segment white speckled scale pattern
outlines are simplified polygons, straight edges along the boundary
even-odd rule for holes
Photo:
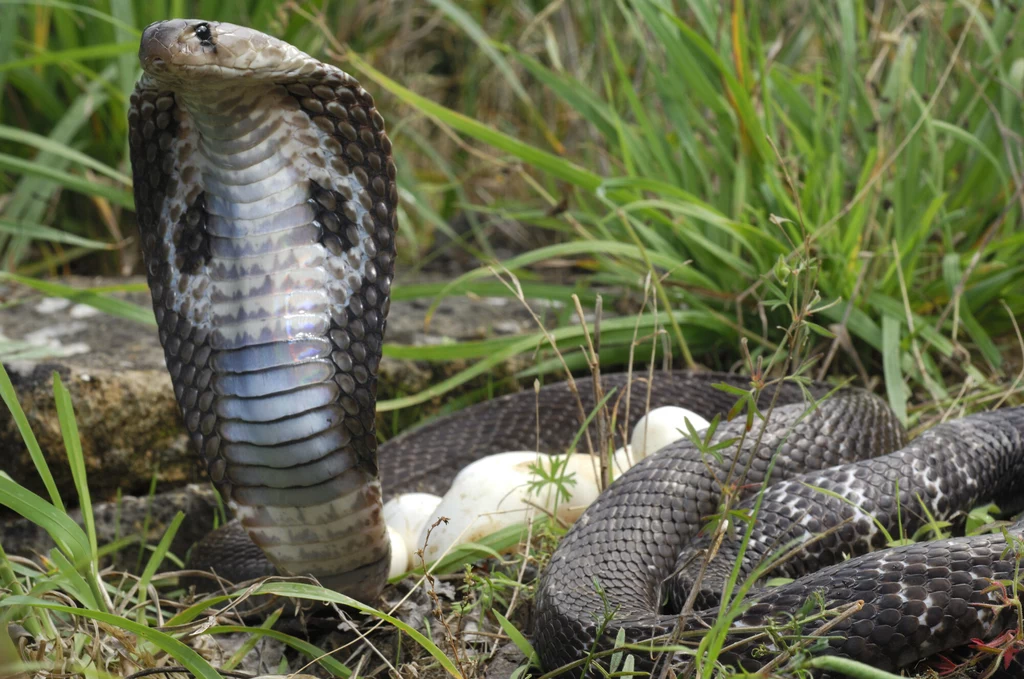
[[[758,565],[767,565],[773,553],[791,553],[789,558],[762,575],[796,578],[854,556],[884,547],[887,537],[913,536],[932,521],[958,521],[966,509],[991,501],[1008,513],[1024,508],[1024,408],[1011,408],[989,413],[982,413],[937,425],[900,450],[878,458],[853,462],[778,482],[767,489],[759,502],[751,498],[736,508],[753,516],[756,505],[761,505],[741,561],[739,551],[747,525],[735,525],[731,536],[723,544],[701,580],[698,602],[703,608],[719,604],[718,597],[738,560],[740,581],[746,579]],[[704,553],[711,541],[705,536],[693,540],[680,552],[668,589],[674,607],[681,607],[697,579]]]

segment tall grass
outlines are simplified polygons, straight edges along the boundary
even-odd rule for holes
[[[124,110],[138,70],[134,54],[141,28],[156,18],[185,15],[236,21],[269,31],[360,75],[387,113],[399,158],[405,271],[432,259],[431,248],[447,238],[486,265],[495,251],[488,236],[505,224],[525,227],[542,244],[505,263],[525,282],[527,295],[563,301],[585,284],[605,286],[606,304],[629,308],[651,267],[672,352],[683,365],[734,366],[740,340],[745,337],[755,356],[778,352],[783,313],[766,302],[773,271],[786,272],[805,251],[821,263],[822,310],[814,319],[821,372],[857,373],[866,382],[884,376],[889,400],[905,420],[914,421],[928,411],[993,399],[1016,351],[1012,320],[1024,312],[1024,231],[1020,230],[1024,65],[1021,13],[1001,1],[871,3],[860,0],[779,3],[643,0],[596,3],[500,3],[412,0],[390,3],[247,2],[103,0],[81,3],[11,1],[0,5],[11,40],[0,40],[0,85],[5,89],[0,124],[0,248],[5,271],[31,275],[67,271],[126,273],[138,270],[126,151]],[[395,288],[398,298],[460,294],[475,288],[508,295],[484,267],[450,286]],[[627,333],[602,341],[603,358],[622,361],[629,353]],[[576,285],[543,282],[542,270],[573,265]],[[532,350],[539,345],[526,337],[506,342],[507,351]],[[472,377],[466,373],[429,394],[433,396]],[[463,359],[491,351],[465,346]],[[416,348],[389,347],[396,354],[417,356]],[[568,354],[570,365],[582,367],[583,354]]]
[[[1019,38],[1020,13],[1001,3],[751,3],[685,2],[680,13],[658,0],[598,4],[591,16],[600,46],[615,66],[585,78],[564,68],[554,57],[506,47],[503,53],[553,96],[547,117],[574,142],[549,151],[538,132],[533,143],[442,107],[396,82],[357,55],[348,57],[355,69],[417,110],[494,151],[494,161],[508,163],[535,192],[525,199],[498,201],[482,210],[566,233],[593,255],[596,282],[635,287],[651,263],[663,272],[659,294],[664,308],[692,310],[688,326],[672,323],[670,335],[686,364],[709,347],[688,347],[693,326],[712,330],[718,360],[727,365],[736,358],[737,339],[746,337],[757,354],[778,351],[780,309],[764,304],[773,271],[785,273],[803,250],[821,264],[820,292],[823,300],[840,302],[823,309],[817,319],[823,355],[834,342],[844,371],[884,375],[890,403],[905,420],[911,398],[949,405],[957,396],[948,387],[968,379],[979,385],[1003,373],[1014,320],[1024,312],[1024,233],[1021,229],[1021,87],[1024,82],[1024,43]],[[567,205],[554,217],[537,206]]]

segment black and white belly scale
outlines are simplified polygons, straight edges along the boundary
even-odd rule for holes
[[[376,138],[359,129],[358,148],[339,139],[338,128],[354,117],[375,126],[380,116],[350,115],[353,106],[343,107],[342,121],[327,125],[322,115],[340,90],[303,83],[167,93],[144,76],[133,100],[133,153],[162,153],[165,176],[157,187],[144,176],[136,179],[150,186],[151,226],[140,209],[140,227],[162,342],[184,421],[211,474],[248,533],[283,573],[310,573],[329,586],[357,595],[378,588],[389,562],[389,542],[381,512],[374,421],[377,364],[388,305],[393,255],[391,231],[382,237],[381,216],[390,228],[393,208],[373,194],[374,170],[393,173],[393,164],[374,151]],[[342,99],[370,99],[364,90],[338,76]],[[161,107],[171,112],[172,120],[158,120]]]

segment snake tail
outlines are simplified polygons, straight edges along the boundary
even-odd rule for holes
[[[696,601],[699,609],[718,606],[720,596],[737,562],[739,582],[750,576],[758,565],[768,567],[759,577],[799,578],[849,557],[884,548],[890,540],[913,535],[935,522],[962,523],[968,509],[991,502],[1010,515],[1024,509],[1024,406],[981,413],[939,424],[896,452],[875,459],[863,460],[802,475],[770,486],[760,501],[751,497],[736,508],[755,518],[749,543],[742,545],[746,525],[734,524],[731,538],[723,543],[701,579]],[[672,579],[667,584],[671,609],[680,610],[697,581],[702,562],[701,553],[712,545],[708,535],[693,539],[679,554]],[[793,551],[788,558],[773,565],[773,552]]]

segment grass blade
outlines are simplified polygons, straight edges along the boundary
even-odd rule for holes
[[[33,288],[51,296],[64,298],[73,302],[87,305],[109,314],[147,325],[155,326],[156,322],[152,310],[124,300],[115,299],[88,289],[84,290],[49,281],[45,281],[11,273],[0,272],[0,279],[7,279]],[[104,292],[110,288],[102,288]]]
[[[0,601],[0,607],[19,606],[27,606],[60,612],[67,615],[78,616],[98,621],[133,634],[151,643],[168,654],[195,676],[201,679],[222,679],[221,675],[199,654],[181,642],[169,635],[119,616],[102,611],[71,607],[28,596],[10,596]]]
[[[901,345],[901,319],[885,313],[882,318],[882,346],[883,370],[889,403],[896,414],[900,422],[906,425],[907,421],[907,397],[901,365],[902,355]]]

